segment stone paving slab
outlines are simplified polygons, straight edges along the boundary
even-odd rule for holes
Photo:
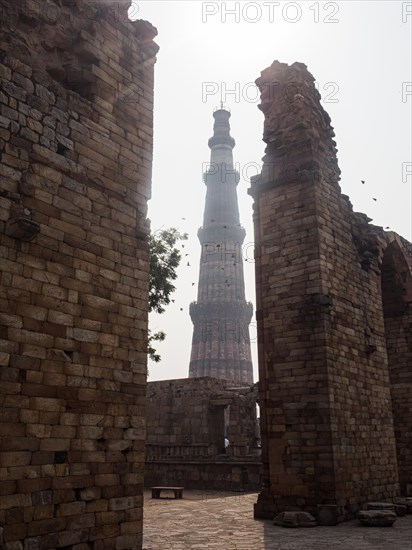
[[[379,550],[412,550],[412,515],[398,518],[394,526],[389,528],[372,528],[362,527],[357,520],[343,523],[333,527],[317,527],[302,529],[289,529],[273,526],[270,520],[254,520],[253,515],[253,505],[256,501],[257,493],[248,494],[211,491],[185,491],[182,500],[166,499],[152,499],[149,491],[145,492],[144,513],[144,550]]]

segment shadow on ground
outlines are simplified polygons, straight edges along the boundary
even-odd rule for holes
[[[254,520],[253,515],[253,505],[257,497],[257,493],[240,493],[212,491],[184,491],[183,499],[152,499],[150,492],[145,492],[144,515],[144,540],[143,549],[148,550],[342,550],[412,550],[412,516],[399,517],[393,528],[363,528],[356,520],[344,523],[334,527],[318,527],[303,529],[288,529],[273,526],[271,520]]]

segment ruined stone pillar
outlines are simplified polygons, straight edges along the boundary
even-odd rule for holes
[[[2,32],[0,40],[0,263],[1,269],[0,310],[0,486],[1,490],[0,523],[4,532],[4,549],[140,549],[142,544],[142,524],[149,266],[147,202],[150,196],[153,122],[153,69],[157,50],[154,27],[143,21],[130,22],[126,14],[131,2],[86,1],[12,2],[1,0],[0,5]]]
[[[259,374],[264,487],[255,507],[255,516],[268,517],[288,509],[302,509],[315,513],[318,504],[335,504],[339,519],[352,516],[366,500],[391,498],[398,494],[398,478],[380,284],[379,257],[379,237],[371,246],[357,234],[357,219],[347,198],[341,194],[334,136],[329,117],[322,107],[312,76],[301,62],[289,66],[276,61],[256,80],[261,92],[261,109],[265,115],[264,140],[267,144],[262,173],[253,179],[250,193],[254,199]],[[368,231],[374,232],[367,219],[359,222]]]

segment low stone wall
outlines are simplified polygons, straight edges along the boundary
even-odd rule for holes
[[[147,426],[145,474],[145,486],[164,485],[177,485],[192,489],[223,490],[260,490],[260,463],[259,430],[256,415],[256,388],[252,386],[243,387],[224,380],[207,377],[152,382],[148,384]],[[225,437],[230,442],[229,447],[225,447]]]
[[[233,491],[260,490],[261,486],[260,479],[260,473],[261,465],[259,461],[252,462],[220,461],[208,462],[198,461],[182,462],[170,460],[166,461],[160,461],[146,462],[145,469],[145,486],[149,487],[157,485],[174,486],[183,486],[188,489]]]
[[[164,454],[164,447],[167,447],[166,457],[176,459],[176,453],[181,453],[180,447],[185,447],[184,457],[197,459],[199,446],[205,447],[201,454],[214,455],[224,452],[224,440],[225,436],[230,440],[231,453],[245,456],[253,453],[253,449],[257,447],[260,438],[256,412],[257,391],[255,386],[244,386],[227,381],[209,377],[201,377],[149,382],[147,388],[147,426],[146,453],[152,455],[158,453]],[[151,459],[158,459],[156,455]]]

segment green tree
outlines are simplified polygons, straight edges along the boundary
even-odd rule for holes
[[[154,341],[163,341],[166,337],[166,333],[165,335],[164,331],[159,331],[153,334],[152,335],[150,330],[149,328],[148,335],[148,353],[151,360],[155,362],[160,362],[161,358],[161,357],[157,352],[153,344]]]
[[[149,312],[163,313],[167,305],[172,301],[171,296],[175,289],[173,282],[177,277],[177,269],[181,260],[181,250],[175,246],[180,241],[187,240],[188,236],[186,233],[180,233],[175,227],[157,231],[149,237],[150,256]],[[152,334],[149,329],[149,336],[148,349],[149,357],[155,362],[159,362],[161,358],[153,346],[153,342],[158,341],[163,341],[166,336],[162,330]]]

